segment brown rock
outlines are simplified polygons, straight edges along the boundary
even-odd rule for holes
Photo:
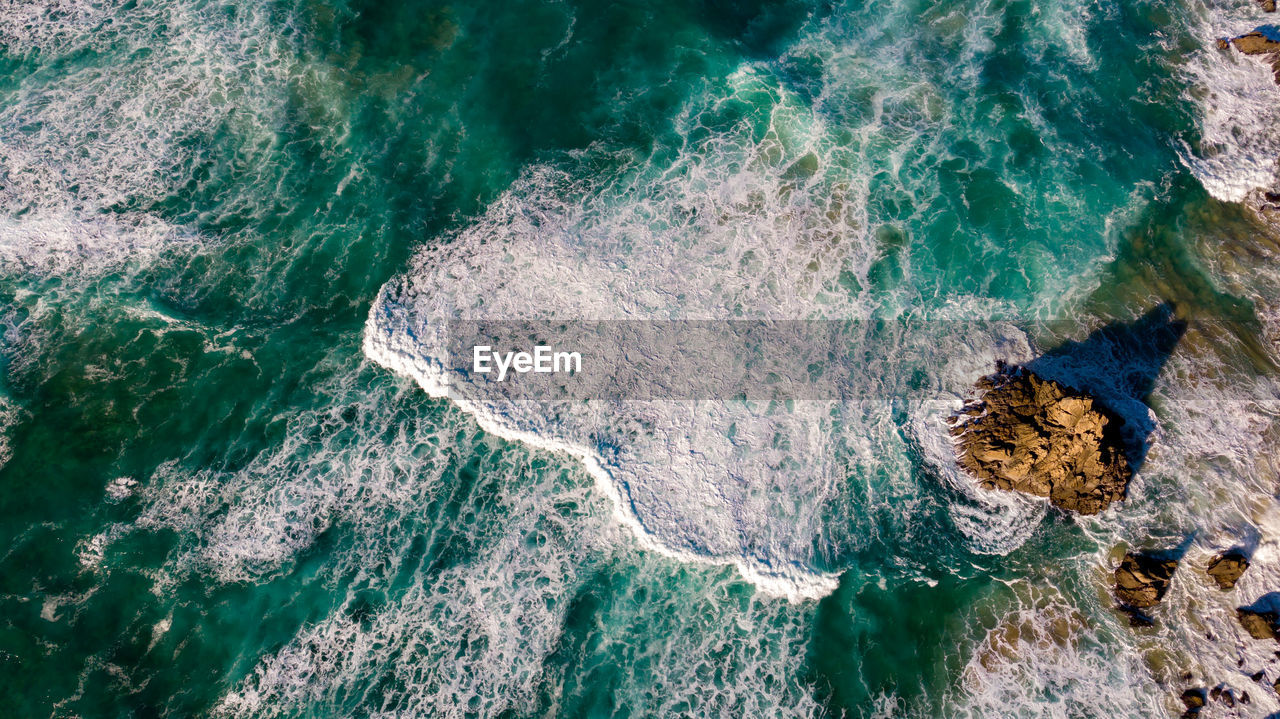
[[[1276,0],[1258,0],[1258,3],[1262,10],[1266,12],[1275,12],[1277,7]]]
[[[1048,498],[1055,506],[1084,514],[1096,514],[1123,496],[1132,473],[1124,454],[1119,429],[1123,420],[1087,395],[1050,380],[1040,378],[1023,367],[1000,367],[1000,371],[978,381],[979,399],[962,409],[950,431],[955,438],[959,464],[985,488],[1017,491]]]
[[[1273,31],[1269,33],[1265,27],[1237,37],[1219,41],[1219,47],[1223,48],[1225,44],[1229,44],[1244,54],[1264,57],[1271,65],[1276,82],[1280,84],[1280,34]],[[1273,5],[1274,10],[1274,0],[1270,0]]]
[[[1114,574],[1115,582],[1115,596],[1125,607],[1146,608],[1156,605],[1165,594],[1178,564],[1176,560],[1162,559],[1145,554],[1127,553]]]
[[[1237,608],[1237,617],[1240,624],[1251,637],[1258,639],[1275,639],[1280,642],[1280,616],[1270,611],[1261,612],[1245,608]]]
[[[1182,693],[1180,698],[1186,710],[1185,716],[1192,716],[1199,713],[1206,704],[1206,693],[1204,689],[1197,688],[1195,689],[1187,689]]]
[[[1207,569],[1207,574],[1214,579],[1220,589],[1225,590],[1231,589],[1249,566],[1249,560],[1242,554],[1236,551],[1229,551],[1214,558],[1210,563]]]
[[[1242,53],[1249,55],[1263,55],[1280,53],[1280,42],[1259,31],[1255,31],[1231,39],[1229,43]]]

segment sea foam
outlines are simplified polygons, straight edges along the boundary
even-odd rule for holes
[[[1217,39],[1234,37],[1250,32],[1274,17],[1259,11],[1254,3],[1239,4],[1210,2],[1199,8],[1193,28],[1199,44],[1185,67],[1193,83],[1186,99],[1201,109],[1200,137],[1197,147],[1187,147],[1183,154],[1184,162],[1214,197],[1227,202],[1240,202],[1257,189],[1270,187],[1275,183],[1280,149],[1280,91],[1268,58],[1246,56],[1231,49],[1222,50],[1215,46]]]
[[[893,421],[889,393],[903,370],[886,359],[887,377],[867,377],[858,402],[807,400],[782,405],[746,401],[602,400],[557,403],[487,399],[446,366],[447,322],[454,319],[805,319],[867,317],[869,309],[841,283],[844,277],[864,278],[875,257],[858,180],[798,176],[789,167],[811,152],[823,166],[829,155],[810,138],[821,122],[789,105],[784,99],[766,120],[763,142],[737,135],[715,138],[714,145],[682,155],[657,184],[635,176],[603,190],[551,166],[534,167],[482,217],[449,241],[422,250],[406,275],[386,285],[370,314],[363,342],[367,357],[414,380],[434,397],[448,397],[491,433],[578,458],[613,504],[616,518],[646,547],[678,559],[733,566],[764,591],[794,599],[819,597],[835,588],[835,574],[821,567],[824,515],[855,485],[886,471],[893,478],[907,471],[883,459],[906,452]],[[973,353],[974,347],[1000,344],[982,332],[955,346],[921,332],[915,339],[937,368],[948,367],[954,383],[991,363],[993,350]],[[732,80],[739,91],[763,80],[746,69]],[[978,302],[966,310],[970,318],[992,311],[993,304]],[[873,522],[857,517],[848,520],[872,533]],[[913,492],[905,476],[889,481]],[[996,512],[1025,512],[1005,503]]]
[[[0,208],[8,218],[0,226],[0,271],[40,277],[90,275],[149,262],[167,249],[192,250],[197,234],[189,228],[176,225],[149,209],[186,187],[219,133],[237,132],[247,148],[267,146],[274,131],[286,69],[284,45],[266,35],[266,10],[221,13],[215,8],[179,3],[151,4],[62,2],[7,4],[0,12],[0,47],[17,69],[0,115]],[[66,73],[29,72],[25,64],[63,61]],[[89,52],[103,61],[85,64],[74,59]]]

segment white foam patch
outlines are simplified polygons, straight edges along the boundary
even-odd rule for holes
[[[1097,11],[1102,8],[1099,4],[1091,2],[1063,2],[1034,6],[1031,11],[1041,18],[1037,27],[1043,34],[1038,33],[1036,39],[1039,53],[1043,54],[1052,50],[1064,51],[1067,57],[1088,73],[1097,69],[1097,61],[1088,45],[1088,32]]]
[[[492,433],[580,459],[614,505],[617,519],[636,534],[643,546],[682,560],[732,565],[765,592],[796,599],[818,597],[834,589],[836,576],[821,569],[817,558],[825,512],[856,483],[887,471],[889,484],[910,484],[909,469],[892,461],[906,451],[884,398],[901,370],[896,357],[883,358],[885,374],[861,388],[867,404],[799,400],[783,407],[753,402],[600,401],[555,403],[488,400],[464,377],[446,370],[446,319],[623,319],[866,318],[873,309],[866,295],[842,283],[842,275],[864,285],[877,253],[867,231],[864,184],[846,152],[825,149],[823,121],[747,68],[731,79],[731,96],[769,91],[778,96],[761,131],[746,127],[685,150],[667,170],[628,168],[603,188],[555,167],[536,167],[455,238],[422,250],[407,276],[388,283],[370,314],[363,345],[370,359],[416,380],[431,396],[449,397]],[[920,322],[913,342],[937,373],[950,365],[955,390],[972,382],[972,364],[999,343],[984,330],[976,331],[966,346],[953,346],[928,334],[928,322]],[[994,311],[993,303],[952,301],[936,312],[938,320],[984,317]],[[799,178],[787,168],[809,153],[816,159],[817,172]],[[991,545],[1007,549],[1027,533],[1021,530]],[[1005,503],[993,512],[1011,515],[1032,511]],[[682,134],[694,134],[700,116],[692,110]],[[887,291],[873,301],[892,305],[896,299]]]
[[[1186,65],[1195,86],[1186,99],[1201,108],[1201,136],[1199,147],[1185,149],[1183,160],[1211,195],[1223,201],[1240,202],[1257,189],[1270,187],[1275,182],[1280,154],[1280,93],[1269,58],[1243,55],[1233,49],[1221,50],[1216,47],[1217,39],[1243,35],[1264,24],[1275,22],[1275,16],[1260,12],[1254,3],[1222,4],[1211,2],[1200,8],[1193,31],[1202,44]]]
[[[13,454],[12,434],[14,429],[21,421],[23,413],[19,405],[0,390],[0,468],[7,464]]]
[[[93,50],[123,61],[78,65],[61,74],[28,76],[3,106],[0,152],[6,178],[0,196],[9,211],[48,207],[97,210],[125,203],[160,200],[188,181],[193,163],[202,159],[194,148],[183,148],[199,139],[208,139],[225,127],[250,135],[268,133],[283,110],[279,96],[287,50],[268,31],[267,9],[239,9],[234,14],[177,2],[132,8],[98,7],[102,22],[64,25],[66,15],[51,14],[59,33],[67,36],[63,52]],[[43,25],[29,22],[16,29],[6,21],[0,35],[20,36]]]
[[[416,380],[433,396],[444,396],[447,383],[435,353],[444,348],[439,318],[546,317],[606,319],[724,318],[729,317],[793,318],[860,315],[856,303],[836,282],[841,271],[864,276],[870,260],[860,189],[848,182],[840,193],[805,192],[803,177],[784,192],[781,161],[796,161],[807,149],[800,127],[802,116],[784,102],[768,120],[763,142],[744,132],[716,138],[700,153],[688,153],[660,178],[632,178],[632,186],[604,193],[553,168],[536,168],[451,244],[423,251],[409,275],[388,285],[372,311],[365,335],[366,355]],[[769,591],[796,598],[820,596],[834,588],[835,578],[809,565],[822,499],[832,497],[845,476],[827,441],[833,429],[829,403],[799,402],[788,412],[753,403],[655,401],[546,405],[535,403],[488,404],[463,398],[459,402],[487,431],[579,458],[614,503],[618,517],[646,546],[683,559],[736,564],[744,575]],[[746,69],[732,80],[735,94],[777,92]],[[691,272],[707,280],[691,282]]]
[[[102,533],[91,536],[87,539],[77,543],[76,555],[82,568],[87,569],[95,569],[99,567],[104,559],[106,550],[111,540],[109,533]]]
[[[112,15],[120,10],[127,3],[119,1],[50,0],[46,2],[9,2],[0,11],[0,41],[8,54],[22,56],[38,52],[56,56],[85,41],[90,34],[102,28]]]
[[[951,700],[947,716],[980,717],[1164,716],[1169,710],[1159,696],[1149,691],[1153,676],[1139,653],[1116,648],[1136,643],[1119,621],[1093,621],[1055,588],[1040,581],[1019,580],[1011,584],[1012,602],[1001,600],[997,604],[1013,604],[993,617],[974,616],[975,624],[982,629]]]
[[[136,479],[125,476],[121,476],[111,481],[107,486],[106,491],[106,495],[109,501],[114,502],[121,502],[133,496],[137,489],[139,484]]]
[[[96,275],[130,266],[144,266],[168,249],[181,246],[195,247],[199,242],[197,237],[169,224],[144,215],[120,220],[104,216],[85,217],[72,214],[47,214],[33,217],[0,218],[0,265],[4,272],[37,277],[67,277],[75,274]]]
[[[244,138],[244,151],[264,150],[283,110],[284,48],[268,34],[267,9],[238,8],[235,13],[181,3],[142,4],[61,2],[8,4],[0,12],[0,38],[7,55],[46,64],[79,52],[99,53],[103,61],[91,64],[68,61],[57,71],[23,74],[0,106],[0,210],[9,217],[0,226],[0,268],[7,272],[66,275],[73,272],[99,273],[129,262],[145,262],[163,249],[191,239],[191,233],[169,225],[144,209],[184,187],[217,133],[233,132]]]

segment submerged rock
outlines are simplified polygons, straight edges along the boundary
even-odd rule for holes
[[[1275,639],[1280,642],[1280,616],[1271,611],[1258,611],[1242,607],[1237,609],[1237,617],[1240,624],[1251,637],[1258,639]]]
[[[1221,590],[1229,590],[1233,587],[1249,566],[1249,560],[1242,553],[1233,550],[1216,556],[1210,563],[1206,571],[1208,575],[1214,579]]]
[[[1089,396],[1051,380],[1044,379],[1021,367],[999,365],[997,373],[982,379],[976,385],[981,394],[977,401],[966,406],[952,421],[959,464],[985,488],[1017,491],[1048,498],[1055,506],[1084,514],[1096,514],[1123,496],[1131,474],[1119,430],[1123,420]]]
[[[783,172],[782,179],[787,180],[801,180],[810,178],[816,175],[819,169],[819,161],[817,157],[814,153],[810,152],[798,159],[793,163]]]
[[[1178,564],[1177,560],[1159,558],[1151,555],[1139,553],[1127,553],[1119,566],[1115,571],[1115,595],[1125,608],[1148,608],[1158,604],[1167,591]]]
[[[1118,609],[1128,617],[1130,626],[1136,628],[1147,628],[1155,626],[1155,620],[1148,614],[1137,608],[1131,606],[1121,605]]]

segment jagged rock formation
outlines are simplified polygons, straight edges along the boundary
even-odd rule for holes
[[[979,399],[965,406],[952,420],[959,464],[985,488],[1017,491],[1048,498],[1055,506],[1084,514],[1096,514],[1123,496],[1132,473],[1124,453],[1119,429],[1123,420],[1089,396],[1037,375],[1022,367],[999,365],[997,373],[978,381]]]
[[[1271,611],[1258,611],[1242,607],[1237,609],[1237,617],[1240,624],[1251,637],[1258,639],[1275,639],[1280,642],[1280,616]]]
[[[1231,589],[1249,566],[1249,559],[1237,551],[1229,551],[1215,557],[1210,563],[1206,571],[1209,576],[1214,579],[1220,589],[1227,590]]]
[[[1155,606],[1165,595],[1178,564],[1177,560],[1160,558],[1146,553],[1127,553],[1114,573],[1115,583],[1115,595],[1125,608],[1143,609]]]
[[[1218,47],[1223,50],[1232,47],[1245,55],[1262,56],[1271,65],[1277,83],[1280,83],[1280,31],[1273,26],[1265,26],[1254,31],[1234,38],[1223,38],[1218,41]],[[1273,4],[1271,10],[1274,10],[1274,0],[1271,0]]]

